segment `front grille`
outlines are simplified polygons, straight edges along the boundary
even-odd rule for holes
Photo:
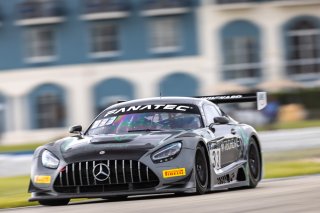
[[[138,189],[151,188],[156,186],[159,184],[159,180],[152,170],[143,164],[138,161],[132,160],[100,160],[98,161],[92,161],[80,162],[69,164],[61,170],[54,183],[54,188],[57,192],[64,193],[81,193],[119,191],[128,191]],[[100,163],[106,164],[109,167],[110,175],[108,179],[101,181],[95,179],[93,172],[94,166]]]

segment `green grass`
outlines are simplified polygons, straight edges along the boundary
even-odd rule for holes
[[[301,120],[303,121],[288,122],[284,122],[276,124],[276,128],[279,129],[294,129],[299,128],[316,127],[320,127],[320,120]]]
[[[257,127],[257,130],[261,131],[268,130],[273,129],[271,130],[280,129],[294,129],[301,128],[316,127],[320,127],[320,120],[304,120],[300,121],[284,122],[279,122],[274,124],[270,126],[267,126]]]
[[[264,160],[266,162],[277,162],[302,160],[311,159],[320,159],[320,148],[311,148],[313,149],[295,150],[286,151],[278,152],[274,152],[268,153],[268,152],[263,154]]]
[[[38,202],[28,202],[29,197],[32,195],[27,192],[29,184],[30,177],[28,176],[19,176],[17,177],[0,178],[0,209],[6,208],[10,208],[21,207],[39,205]],[[86,200],[88,199],[84,199],[80,198],[78,199],[72,199],[72,202],[77,202]]]
[[[0,145],[0,154],[4,152],[8,152],[25,151],[34,150],[38,147],[44,144],[45,143],[31,143],[33,144],[28,144],[12,145]]]
[[[264,178],[277,178],[295,176],[315,174],[320,174],[320,148],[312,148],[314,149],[309,149],[289,151],[268,153],[264,153],[263,158],[264,156],[265,168],[265,174]]]
[[[265,165],[265,174],[264,178],[278,178],[296,176],[307,175],[316,174],[320,174],[320,162],[308,161],[286,161],[282,162],[267,162]]]
[[[24,176],[22,177],[21,177],[0,178],[0,208],[9,208],[26,206],[37,205],[37,202],[28,202],[27,199],[31,196],[27,193],[29,181],[30,178],[28,176]]]

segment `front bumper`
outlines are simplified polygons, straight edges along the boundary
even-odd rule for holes
[[[38,158],[34,159],[31,176],[29,191],[32,195],[29,201],[34,201],[55,199],[78,198],[97,198],[120,195],[138,195],[145,194],[166,193],[183,192],[190,193],[195,192],[195,184],[193,171],[194,159],[194,150],[190,149],[182,149],[178,157],[168,162],[155,164],[151,159],[149,155],[145,155],[138,160],[140,170],[146,171],[146,168],[151,169],[148,178],[154,182],[147,181],[146,172],[138,171],[131,173],[129,166],[121,166],[125,164],[131,165],[132,160],[125,159],[117,160],[106,160],[105,164],[109,163],[112,167],[110,170],[110,177],[105,184],[94,179],[92,175],[93,164],[86,168],[86,162],[78,163],[70,163],[60,162],[59,169],[50,169],[44,168]],[[171,176],[164,176],[164,171],[171,171],[178,168],[184,169],[185,173]],[[38,183],[34,180],[36,176],[50,176],[50,183]],[[132,166],[136,169],[138,169],[138,164]],[[110,163],[111,161],[119,162],[115,164]],[[66,177],[66,168],[68,168],[68,172]],[[96,164],[102,161],[96,161]],[[118,174],[114,173],[118,170]]]
[[[110,196],[127,195],[125,196],[140,195],[154,194],[171,193],[183,192],[186,193],[193,193],[197,192],[193,184],[190,180],[193,174],[189,174],[191,175],[189,176],[183,180],[171,184],[166,186],[152,188],[139,190],[140,189],[128,191],[118,191],[87,193],[58,193],[50,191],[34,192],[33,191],[32,196],[29,200],[29,202],[36,201],[46,200],[59,199],[63,199],[86,198],[101,198]]]

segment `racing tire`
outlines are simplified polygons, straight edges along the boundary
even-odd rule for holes
[[[46,206],[60,206],[67,205],[70,201],[70,199],[58,199],[54,200],[42,200],[38,201],[39,203],[40,204]]]
[[[207,159],[205,155],[205,151],[203,147],[200,145],[198,145],[196,149],[195,160],[195,166],[194,164],[195,173],[196,193],[200,195],[205,193],[207,191],[209,180],[208,170],[208,166]]]
[[[248,151],[248,160],[249,180],[249,184],[248,188],[255,188],[260,180],[261,180],[261,175],[262,171],[261,166],[261,156],[257,143],[254,138],[251,138],[249,142]]]

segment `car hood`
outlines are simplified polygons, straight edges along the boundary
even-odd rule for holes
[[[151,132],[131,133],[115,135],[102,135],[78,137],[69,137],[62,140],[60,147],[62,155],[64,159],[67,163],[76,162],[98,160],[137,160],[147,152],[150,150],[167,142],[173,142],[182,134],[187,131],[173,131]]]

